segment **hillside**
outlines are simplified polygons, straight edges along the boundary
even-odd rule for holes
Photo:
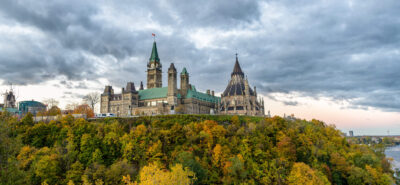
[[[125,119],[115,118],[89,121],[68,117],[48,123],[34,123],[29,115],[20,121],[4,113],[0,118],[0,184],[132,184],[140,181],[141,185],[152,182],[173,184],[178,181],[182,184],[338,184],[393,184],[393,180],[389,160],[384,157],[383,148],[372,148],[365,145],[351,144],[334,127],[317,120],[308,121],[302,120],[291,121],[278,117],[269,118],[232,116],[186,115],[143,117]]]

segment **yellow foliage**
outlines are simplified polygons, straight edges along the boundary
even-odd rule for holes
[[[218,144],[214,147],[213,152],[213,156],[212,154],[213,160],[213,164],[218,167],[220,166],[222,155],[222,148],[220,144]]]
[[[134,133],[135,137],[145,136],[144,135],[146,134],[147,130],[146,126],[144,125],[138,125],[135,130]]]
[[[151,157],[152,158],[157,158],[162,156],[163,155],[161,149],[162,151],[162,144],[160,140],[159,140],[153,144],[148,148],[147,152],[147,156]]]
[[[88,176],[87,175],[83,175],[81,178],[83,183],[81,184],[84,185],[92,185],[92,184],[89,180]]]
[[[95,185],[103,185],[104,183],[101,179],[97,179],[95,182]]]
[[[30,147],[29,145],[27,146],[22,147],[17,157],[18,161],[20,161],[20,167],[24,169],[26,169],[32,162],[35,156],[34,154],[35,154],[37,150],[33,147]]]
[[[303,163],[299,162],[301,163],[294,163],[294,164],[290,173],[288,177],[288,185],[299,185],[297,184],[306,185],[329,185],[330,183],[325,176],[321,173],[310,168],[307,164]]]
[[[160,165],[155,164],[151,164],[149,165],[144,167],[140,170],[139,177],[140,182],[135,182],[134,184],[131,180],[129,175],[122,178],[123,182],[128,185],[184,185],[188,185],[193,184],[193,183],[196,179],[194,172],[191,171],[187,168],[183,168],[181,164],[177,164],[171,168],[171,171],[166,170],[160,168]]]

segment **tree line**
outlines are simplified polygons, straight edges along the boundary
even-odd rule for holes
[[[30,113],[20,120],[4,112],[0,117],[0,184],[91,184],[95,185],[108,184],[290,184],[391,184],[395,183],[389,159],[385,157],[382,148],[376,148],[361,144],[352,144],[333,126],[317,120],[290,120],[279,117],[270,118],[239,116],[185,115],[146,116],[134,118],[109,118],[94,120],[75,119],[69,115],[56,121],[34,123]]]

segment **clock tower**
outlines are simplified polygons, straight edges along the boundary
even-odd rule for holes
[[[158,55],[156,43],[154,40],[152,51],[151,54],[149,61],[147,65],[147,89],[156,88],[161,88],[162,86],[162,66],[160,62],[160,59]]]

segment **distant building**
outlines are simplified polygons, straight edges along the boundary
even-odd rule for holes
[[[10,91],[5,93],[4,98],[4,106],[2,107],[7,108],[16,108],[16,99],[14,94],[12,90],[12,88]]]
[[[353,134],[353,131],[349,131],[349,136],[351,137],[355,136]]]
[[[39,112],[46,111],[46,108],[47,106],[40,102],[31,100],[33,101],[23,101],[19,102],[19,112],[20,110],[21,114],[25,114],[29,112],[35,115]]]
[[[6,111],[12,114],[18,114],[19,112],[17,108],[16,107],[16,99],[12,89],[11,87],[11,90],[6,92],[4,95],[4,104],[0,104],[0,112]]]

